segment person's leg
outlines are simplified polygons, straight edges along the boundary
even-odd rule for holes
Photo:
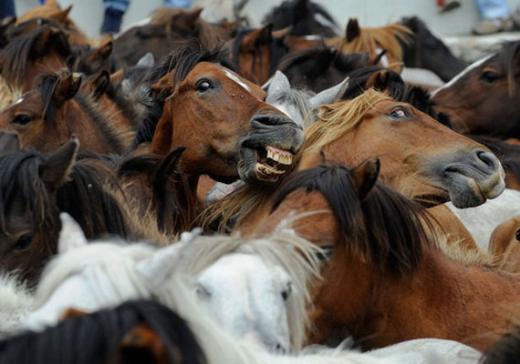
[[[130,4],[130,0],[105,0],[103,1],[105,8],[104,19],[102,24],[101,33],[116,33],[120,31],[123,16],[127,10]]]
[[[0,0],[0,19],[3,18],[10,17],[14,17],[16,16],[15,11],[15,7],[14,0]]]
[[[501,18],[505,18],[510,15],[507,0],[475,0],[480,13],[482,19],[489,20],[493,20]]]
[[[190,8],[192,4],[192,0],[164,0],[163,2],[165,7],[171,7],[186,8]]]

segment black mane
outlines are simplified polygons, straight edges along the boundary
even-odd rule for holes
[[[188,324],[178,315],[161,304],[151,301],[140,300],[127,302],[113,308],[103,310],[87,315],[69,318],[52,327],[46,329],[42,332],[30,332],[19,335],[0,342],[0,363],[10,363],[27,364],[40,363],[85,364],[111,362],[118,352],[122,355],[122,363],[126,356],[133,357],[132,362],[149,362],[149,353],[137,351],[126,352],[120,345],[125,336],[139,325],[146,325],[159,336],[168,356],[169,362],[175,362],[179,355],[183,363],[203,364],[207,362],[203,352]]]
[[[45,32],[52,31],[50,38],[47,42],[51,47],[50,49],[55,51],[66,60],[72,52],[66,34],[63,32],[47,26],[43,26],[26,35],[19,36],[14,40],[9,42],[1,52],[2,66],[1,74],[10,83],[16,86],[20,85],[27,72],[27,67],[31,59],[35,59],[42,56],[34,50],[34,47],[41,38]],[[49,52],[49,47],[44,50]]]
[[[361,201],[354,187],[354,183],[350,170],[341,166],[322,166],[295,173],[279,188],[274,197],[273,210],[277,208],[289,194],[299,189],[303,189],[308,192],[317,191],[321,193],[327,201],[340,227],[344,237],[345,248],[352,254],[360,254],[382,270],[382,271],[398,275],[410,274],[416,269],[420,262],[422,257],[423,244],[427,244],[429,240],[421,222],[429,222],[426,211],[418,205],[399,194],[381,184],[376,184],[366,198]]]
[[[272,9],[263,19],[262,24],[273,24],[275,30],[291,27],[290,33],[297,36],[310,35],[322,35],[328,37],[333,37],[337,35],[334,28],[337,28],[337,24],[333,17],[324,7],[317,3],[307,0],[286,0],[280,5]],[[314,16],[319,15],[331,23],[334,27],[330,27],[320,23]]]

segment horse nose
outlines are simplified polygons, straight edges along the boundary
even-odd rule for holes
[[[283,125],[290,125],[297,128],[303,129],[298,125],[290,118],[283,114],[260,114],[254,116],[251,122],[252,126],[259,129],[266,128],[270,128]]]
[[[497,157],[493,154],[489,152],[480,150],[476,152],[477,162],[479,162],[480,168],[481,166],[483,170],[488,170],[488,173],[494,173],[497,169],[499,165],[499,161]]]

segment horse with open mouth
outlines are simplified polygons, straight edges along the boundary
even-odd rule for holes
[[[244,79],[225,66],[226,62],[222,52],[216,51],[205,51],[199,47],[188,46],[179,50],[166,59],[164,63],[155,69],[151,77],[156,81],[152,87],[152,93],[168,95],[164,102],[162,114],[158,119],[144,123],[136,138],[136,143],[150,142],[149,148],[152,153],[164,155],[177,147],[186,147],[179,165],[180,170],[189,176],[194,195],[199,177],[205,173],[217,181],[230,182],[239,178],[249,183],[271,184],[278,182],[280,178],[292,169],[293,157],[299,150],[303,142],[303,129],[280,111],[265,102],[265,92],[258,86]]]
[[[387,95],[369,89],[355,99],[322,107],[320,116],[306,131],[305,143],[296,163],[298,170],[314,167],[325,161],[339,162],[348,165],[356,165],[364,160],[378,156],[381,161],[381,180],[392,188],[426,206],[432,206],[451,200],[458,207],[471,207],[484,203],[486,199],[498,196],[505,189],[504,172],[498,160],[487,148],[453,131],[406,103],[395,101]],[[252,230],[269,211],[272,191],[255,189],[246,186],[208,208],[205,222],[221,219],[221,227],[233,218],[237,220],[239,229]],[[444,141],[439,145],[438,140]]]

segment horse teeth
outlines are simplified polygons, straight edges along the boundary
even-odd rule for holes
[[[291,165],[292,163],[293,157],[292,153],[271,146],[267,146],[266,148],[267,154],[267,158],[268,158],[277,162],[284,165]]]
[[[256,166],[257,171],[261,172],[262,174],[269,175],[281,175],[285,173],[285,171],[282,171],[262,163],[257,163]]]

